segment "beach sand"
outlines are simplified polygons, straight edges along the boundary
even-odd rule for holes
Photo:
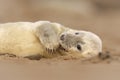
[[[109,56],[104,56],[101,58],[97,57],[92,59],[87,60],[75,59],[66,59],[58,57],[59,58],[48,59],[42,58],[44,59],[36,60],[31,60],[23,58],[12,57],[4,56],[0,56],[0,80],[120,80],[120,16],[120,12],[119,10],[115,11],[113,10],[102,12],[97,11],[92,15],[87,15],[89,14],[84,15],[79,13],[79,11],[72,11],[68,12],[63,10],[59,10],[44,8],[46,9],[41,9],[41,11],[36,14],[32,13],[28,15],[26,13],[23,18],[13,18],[13,16],[11,16],[11,19],[8,17],[1,19],[0,18],[1,22],[21,21],[30,21],[45,20],[49,20],[51,21],[60,23],[71,28],[77,29],[80,30],[85,30],[93,32],[100,36],[103,42],[103,53],[105,54],[109,54]],[[24,18],[26,14],[27,18]],[[31,12],[33,11],[29,11],[27,12]],[[40,16],[39,18],[37,17]]]

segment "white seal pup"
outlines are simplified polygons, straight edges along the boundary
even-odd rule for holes
[[[68,55],[80,57],[90,58],[99,54],[102,50],[102,42],[100,38],[96,35],[93,33],[85,31],[76,30],[65,27],[62,25],[57,23],[53,23],[48,21],[38,21],[38,22],[31,23],[33,22],[22,22],[8,23],[0,24],[0,54],[12,54],[21,57],[26,57],[31,59],[35,59],[43,57],[54,57],[60,55]]]

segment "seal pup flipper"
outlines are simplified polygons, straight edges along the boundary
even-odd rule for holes
[[[55,50],[59,47],[58,36],[56,31],[54,25],[50,24],[52,23],[47,22],[45,23],[44,23],[41,25],[37,27],[37,30],[38,36],[42,44],[43,44],[47,51],[51,52],[55,52],[53,51]]]

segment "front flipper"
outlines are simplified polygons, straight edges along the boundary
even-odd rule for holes
[[[43,24],[37,27],[37,30],[38,36],[41,42],[46,49],[46,50],[50,52],[54,52],[59,46],[58,37],[57,32],[55,26],[54,26],[50,23],[43,23]]]

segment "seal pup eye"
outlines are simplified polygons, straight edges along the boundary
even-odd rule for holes
[[[77,49],[79,50],[83,50],[82,49],[81,45],[77,45]]]

